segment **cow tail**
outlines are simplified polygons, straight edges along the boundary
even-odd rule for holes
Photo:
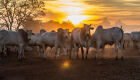
[[[121,43],[123,43],[123,49],[125,49],[124,42],[124,31],[122,29],[121,27],[120,31],[121,29],[122,35]]]

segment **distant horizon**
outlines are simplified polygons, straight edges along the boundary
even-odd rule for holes
[[[29,26],[32,27],[32,26],[35,27],[35,25],[37,29],[31,28],[34,30],[32,31],[39,32],[40,29],[46,29],[48,31],[57,30],[59,28],[70,29],[71,31],[74,27],[75,29],[75,25],[74,25],[69,21],[57,22],[59,21],[49,20],[51,21],[42,22],[37,25],[35,24]],[[122,26],[124,30],[125,33],[129,33],[135,31],[140,31],[140,25],[127,25],[123,23],[122,24],[124,25],[120,25],[110,24],[111,25],[106,24],[104,25],[103,23],[99,24],[95,24],[97,25],[93,24],[92,23],[92,27],[96,28],[93,30],[95,30],[98,25],[102,25],[104,29],[105,28],[117,27],[121,27]],[[76,27],[82,27],[84,23],[82,24]],[[30,21],[29,23],[31,23]],[[104,26],[106,25],[108,26]]]

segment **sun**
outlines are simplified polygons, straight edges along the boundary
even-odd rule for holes
[[[69,20],[70,21],[75,25],[81,24],[80,23],[88,18],[88,16],[84,15],[69,15],[71,16],[67,16],[65,20]]]

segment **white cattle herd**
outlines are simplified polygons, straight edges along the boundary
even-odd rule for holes
[[[131,48],[135,48],[139,50],[139,54],[140,52],[140,32],[132,32],[130,33],[125,33],[124,36],[124,41],[125,47]]]
[[[63,29],[61,28],[57,29],[57,32],[54,31],[48,32],[42,29],[41,31],[40,29],[40,33],[32,33],[32,30],[26,30],[20,29],[17,31],[13,31],[1,30],[0,33],[0,54],[4,53],[5,54],[8,46],[16,46],[18,53],[18,59],[21,60],[24,56],[24,51],[27,47],[29,48],[33,46],[39,47],[38,48],[38,53],[40,53],[40,51],[43,55],[43,58],[46,58],[46,49],[47,47],[51,47],[51,48],[55,54],[55,58],[56,57],[58,50],[58,49],[66,51],[66,52],[69,56],[69,58],[71,58],[71,54],[74,54],[71,52],[76,52],[77,56],[77,58],[79,57],[78,54],[79,48],[81,48],[82,59],[87,58],[89,50],[89,48],[95,48],[96,50],[96,54],[95,58],[97,58],[98,57],[99,49],[102,49],[102,58],[104,55],[104,49],[106,45],[112,45],[114,44],[116,56],[116,59],[118,59],[118,49],[120,46],[121,52],[121,57],[123,60],[124,54],[124,47],[136,47],[140,48],[140,32],[124,33],[125,32],[121,29],[123,28],[115,27],[110,28],[106,29],[103,29],[103,27],[101,25],[97,27],[94,33],[93,34],[89,33],[94,29],[91,25],[84,24],[84,26],[80,28],[76,28],[71,31],[73,32],[71,32],[67,29]],[[86,52],[84,55],[84,48],[86,48]]]

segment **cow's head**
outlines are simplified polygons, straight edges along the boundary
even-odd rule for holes
[[[84,32],[86,36],[90,36],[90,30],[91,30],[95,29],[91,27],[91,23],[90,25],[84,24],[83,31]]]
[[[63,41],[64,37],[64,29],[60,28],[58,30],[57,28],[57,33],[58,37],[62,39]]]
[[[42,34],[46,32],[46,30],[42,29],[40,30],[40,34]]]
[[[104,26],[100,25],[95,29],[98,30],[102,30],[104,28],[102,27]]]
[[[57,31],[59,33],[63,33],[64,30],[62,28],[58,28]]]
[[[28,34],[32,34],[32,30],[26,30],[26,31]]]
[[[58,31],[59,38],[60,37],[64,39],[69,39],[70,38],[70,34],[69,29],[64,29],[60,28],[56,31]]]
[[[57,32],[54,30],[50,31],[53,32]]]
[[[26,31],[28,35],[28,40],[31,40],[31,36],[35,34],[31,31],[33,30],[26,30]]]
[[[69,29],[65,29],[64,32],[64,36],[67,40],[68,39],[70,38],[70,34]]]
[[[19,29],[18,31],[20,34],[22,38],[25,43],[28,43],[31,38],[29,35],[30,34],[22,29]]]

